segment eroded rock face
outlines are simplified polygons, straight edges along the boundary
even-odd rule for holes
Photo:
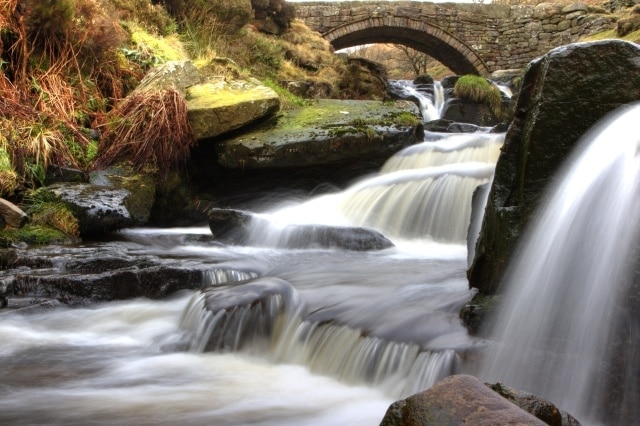
[[[558,169],[581,137],[598,121],[617,107],[640,99],[640,45],[615,39],[600,42],[572,44],[553,50],[528,65],[516,105],[514,119],[508,130],[496,168],[495,176],[490,192],[473,263],[468,272],[470,287],[477,287],[481,294],[492,294],[497,292],[509,258],[515,252],[518,239],[531,218]]]
[[[406,399],[392,403],[379,426],[438,425],[506,425],[510,424],[525,425],[545,425],[545,423],[493,391],[478,379],[468,375],[453,375],[442,380],[426,391],[413,395]]]

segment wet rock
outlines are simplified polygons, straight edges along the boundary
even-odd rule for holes
[[[502,151],[496,166],[495,177],[491,188],[473,263],[468,272],[470,286],[478,288],[482,294],[496,293],[508,261],[514,252],[521,233],[531,219],[556,172],[581,137],[598,121],[618,106],[640,100],[640,45],[618,40],[606,40],[600,42],[572,44],[555,49],[529,64],[525,73],[515,109],[514,119],[508,130]]]
[[[15,228],[20,228],[24,226],[29,220],[28,215],[18,207],[14,204],[0,197],[0,229],[4,229],[4,226],[9,226]]]
[[[492,390],[475,377],[467,375],[453,375],[442,380],[426,391],[413,395],[406,399],[392,403],[379,426],[433,425],[460,425],[464,424],[475,425],[545,425],[542,421],[501,396]]]
[[[126,227],[137,226],[146,224],[149,218],[155,195],[155,186],[150,176],[136,175],[130,175],[125,171],[115,168],[93,173],[90,183],[79,184],[69,183],[59,183],[49,186],[49,190],[70,207],[79,223],[79,231],[81,238],[94,237],[109,234]]]
[[[272,227],[269,221],[248,212],[230,209],[212,209],[209,213],[209,226],[214,236],[225,242],[235,244],[243,244],[251,242],[266,243],[277,247],[294,248],[334,248],[357,251],[381,250],[393,247],[393,243],[377,231],[358,227],[345,227],[318,225],[290,225],[276,229]]]
[[[17,278],[14,287],[17,294],[35,297],[56,299],[68,305],[90,304],[100,301],[124,300],[138,297],[159,298],[165,297],[181,289],[194,289],[202,285],[202,271],[184,269],[173,266],[156,265],[143,268],[135,267],[97,273],[87,273],[65,274],[53,273],[36,276],[28,274],[21,275]]]
[[[78,219],[80,236],[85,237],[99,236],[111,233],[123,228],[132,226],[134,222],[124,204],[125,199],[130,195],[128,191],[123,189],[116,189],[86,184],[56,184],[48,187],[60,200],[68,204]]]
[[[469,123],[478,126],[491,127],[499,124],[504,120],[497,116],[491,107],[485,103],[474,102],[470,100],[457,98],[450,98],[445,104],[442,115],[442,120],[448,120],[459,123]],[[504,108],[509,108],[509,100],[504,99]]]
[[[242,170],[245,174],[253,170],[273,168],[284,169],[302,169],[306,167],[340,164],[347,166],[363,161],[369,161],[377,159],[381,162],[402,148],[420,141],[422,137],[422,126],[419,120],[420,115],[416,106],[406,101],[390,104],[374,101],[319,100],[304,108],[282,112],[277,119],[255,130],[219,143],[216,147],[218,162],[225,169]],[[406,113],[415,115],[417,119],[414,124],[407,123],[401,119]]]
[[[532,414],[550,426],[580,426],[580,423],[574,417],[558,408],[555,404],[529,393],[515,389],[500,383],[488,384],[490,388],[502,396],[515,404],[524,410]]]
[[[481,127],[474,124],[466,123],[459,123],[451,120],[443,119],[428,121],[424,126],[425,131],[437,132],[444,133],[473,133],[482,130]]]
[[[188,116],[196,140],[208,139],[238,129],[256,121],[270,116],[279,110],[280,104],[279,97],[275,91],[255,81],[234,80],[229,83],[223,79],[194,85],[187,88],[186,93]]]
[[[114,247],[94,248],[66,248],[58,253],[51,247],[42,250],[16,251],[17,258],[12,262],[12,269],[6,270],[2,280],[10,285],[11,299],[16,299],[13,304],[18,306],[20,300],[55,300],[68,305],[83,305],[103,301],[122,300],[139,297],[161,298],[183,289],[194,289],[202,286],[204,272],[211,266],[201,265],[195,266],[183,265],[178,261],[162,260],[152,256],[131,255]]]
[[[203,259],[185,259],[179,256],[173,257],[164,255],[140,254],[140,246],[117,243],[105,243],[88,246],[53,246],[6,250],[0,250],[0,263],[4,252],[5,262],[0,264],[0,297],[0,302],[8,300],[8,310],[22,309],[27,305],[53,306],[59,303],[66,305],[85,305],[101,302],[142,297],[155,299],[167,297],[180,290],[202,289],[203,283],[237,281],[258,275],[253,271],[241,271],[220,265],[220,261],[208,256]],[[171,245],[180,244],[175,240]],[[211,243],[201,242],[205,246]]]
[[[412,82],[416,85],[433,85],[434,83],[434,78],[427,74],[424,74],[417,77]]]
[[[214,237],[222,241],[239,244],[246,242],[249,237],[251,226],[258,221],[262,222],[264,226],[268,226],[268,222],[257,218],[249,212],[231,209],[222,209],[214,208],[209,211],[208,216],[209,227]]]

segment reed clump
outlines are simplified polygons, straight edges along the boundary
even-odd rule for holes
[[[195,141],[187,115],[186,102],[177,90],[162,90],[136,93],[131,95],[118,104],[106,118],[102,126],[103,134],[100,141],[99,154],[95,162],[96,168],[104,168],[119,162],[129,162],[135,171],[151,171],[164,176],[169,171],[178,169],[185,164],[189,156],[189,152]]]

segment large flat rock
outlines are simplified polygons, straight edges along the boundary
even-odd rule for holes
[[[419,110],[414,104],[404,101],[393,102],[337,100],[320,100],[299,109],[284,111],[275,119],[261,127],[237,137],[218,143],[216,147],[218,163],[225,168],[242,170],[272,168],[289,168],[336,164],[345,164],[362,159],[386,158],[406,146],[416,143],[422,139],[422,127]],[[417,119],[412,123],[406,119],[412,114]]]

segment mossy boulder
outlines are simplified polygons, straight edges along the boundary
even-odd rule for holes
[[[80,237],[93,237],[105,235],[126,227],[145,225],[148,222],[155,198],[155,182],[151,176],[130,173],[127,169],[114,167],[107,170],[93,173],[90,179],[90,183],[58,183],[47,187],[59,200],[67,205],[78,220]]]
[[[272,115],[279,110],[280,102],[278,94],[273,90],[255,81],[235,80],[228,82],[222,78],[217,81],[212,81],[187,87],[186,94],[188,117],[197,141],[215,137],[243,127],[255,121]]]
[[[319,100],[302,108],[282,112],[277,118],[255,130],[216,144],[217,162],[224,168],[242,170],[246,173],[250,170],[270,168],[291,169],[334,164],[350,165],[359,161],[376,159],[383,161],[391,155],[406,146],[419,142],[422,138],[422,126],[418,109],[413,103],[403,101],[390,103],[375,101]]]
[[[640,45],[618,40],[606,40],[597,42],[572,44],[555,49],[529,64],[525,73],[515,109],[515,116],[507,132],[504,145],[498,161],[473,262],[468,272],[470,286],[478,288],[484,295],[498,292],[501,279],[512,254],[516,252],[520,236],[541,202],[556,173],[578,141],[598,121],[618,106],[640,100]]]

